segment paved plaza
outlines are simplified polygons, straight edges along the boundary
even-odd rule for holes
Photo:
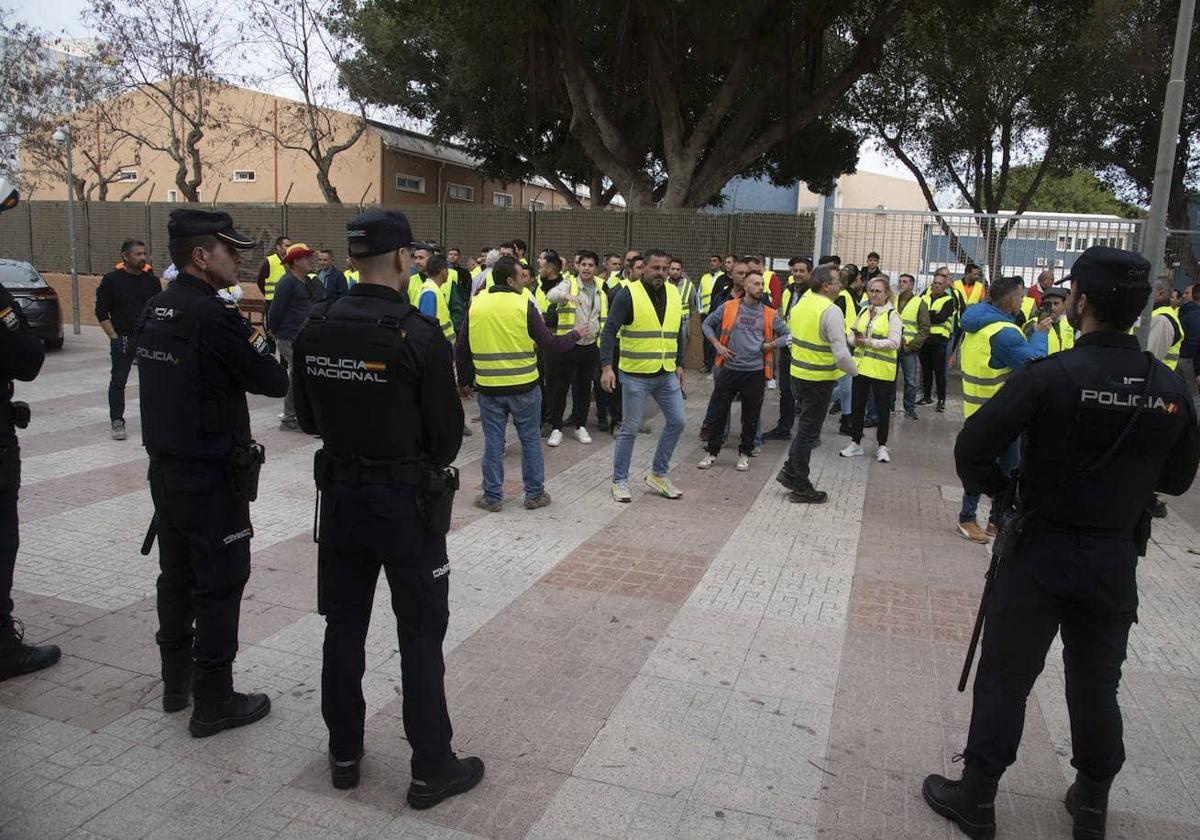
[[[775,478],[786,444],[769,442],[746,474],[734,471],[735,447],[709,472],[699,471],[699,427],[710,385],[698,372],[689,375],[688,425],[671,473],[686,495],[675,502],[639,493],[657,435],[639,437],[634,457],[633,505],[610,500],[612,437],[545,450],[551,507],[531,512],[520,507],[519,448],[510,429],[505,509],[492,515],[474,508],[483,440],[478,424],[458,457],[464,475],[449,542],[451,619],[445,646],[448,700],[458,754],[483,756],[488,773],[477,790],[424,813],[404,805],[410,758],[401,723],[400,662],[385,583],[377,595],[367,654],[367,749],[360,788],[337,793],[329,782],[319,690],[323,620],[315,611],[316,548],[312,541],[314,437],[277,431],[280,401],[251,400],[253,431],[269,452],[254,520],[253,569],[244,600],[235,682],[241,690],[269,692],[274,708],[263,722],[209,739],[191,739],[184,714],[162,713],[154,602],[156,560],[137,553],[151,514],[134,383],[129,390],[130,441],[110,441],[106,406],[108,348],[98,328],[87,328],[16,393],[31,404],[35,419],[23,435],[22,542],[13,597],[31,640],[61,645],[63,661],[50,670],[0,683],[0,838],[712,838],[950,838],[956,834],[920,800],[919,784],[926,772],[958,773],[970,705],[954,690],[989,555],[953,534],[960,493],[950,456],[962,406],[952,398],[946,414],[894,420],[891,464],[839,457],[835,417],[813,459],[814,481],[832,497],[825,507],[792,506]],[[1139,573],[1141,604],[1122,684],[1128,762],[1113,788],[1110,838],[1200,837],[1200,490],[1191,491],[1159,522]],[[1029,703],[1024,743],[996,801],[1001,838],[1066,838],[1071,826],[1060,799],[1072,774],[1060,648],[1056,645]],[[777,400],[768,397],[767,426],[777,414]]]

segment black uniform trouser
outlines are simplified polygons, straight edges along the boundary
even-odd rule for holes
[[[149,471],[150,489],[156,512],[160,570],[157,582],[158,631],[155,637],[164,655],[191,653],[193,661],[193,695],[197,705],[222,703],[232,692],[232,664],[237,653],[241,597],[250,572],[250,545],[252,533],[248,502],[233,492],[225,463],[153,459]]]
[[[111,365],[108,397],[110,421],[123,420],[125,407],[125,389],[135,357],[136,346],[133,337],[126,336],[110,340],[110,355]]]
[[[570,417],[570,426],[585,427],[590,407],[592,385],[600,350],[596,344],[586,345],[577,345],[566,352],[554,354],[548,359],[549,377],[549,420],[553,429],[562,430],[568,391],[572,394],[572,413]]]
[[[365,644],[380,567],[387,577],[398,628],[405,734],[413,750],[411,767],[414,778],[427,779],[444,769],[451,756],[452,730],[446,704],[442,645],[448,625],[448,567],[445,536],[430,534],[418,519],[413,486],[358,485],[333,482],[323,491],[318,556],[318,611],[326,617],[322,678],[322,713],[330,734],[330,751],[336,760],[353,760],[363,749],[365,704],[360,684],[365,670]]]
[[[19,546],[18,498],[20,478],[19,448],[15,440],[6,441],[0,440],[0,626],[7,625],[11,618],[14,604],[11,599],[15,562]]]
[[[598,352],[593,385],[596,396],[598,422],[606,418],[611,418],[611,427],[615,430],[623,418],[622,401],[622,391],[620,383],[619,358],[619,347],[613,352],[612,367],[616,380],[615,388],[611,393],[603,389],[600,382],[602,369],[599,363],[599,356]]]
[[[948,343],[943,337],[931,335],[922,346],[919,351],[922,375],[922,394],[924,399],[930,399],[935,379],[937,388],[937,398],[939,402],[944,402],[946,395],[946,371]]]
[[[1117,691],[1131,624],[1137,619],[1136,549],[1131,539],[1098,538],[1035,527],[1007,565],[1001,564],[988,605],[980,661],[974,684],[974,701],[965,757],[993,775],[1000,775],[1015,759],[1023,728],[1027,697],[1044,664],[1045,657],[1056,632],[1062,632],[1065,690],[1070,717],[1074,768],[1095,780],[1106,781],[1117,775],[1125,759]]]
[[[717,368],[714,378],[714,387],[706,413],[705,424],[702,434],[707,443],[706,451],[714,456],[718,455],[725,441],[727,428],[730,422],[731,408],[735,396],[741,399],[741,436],[738,450],[740,454],[750,455],[754,449],[765,391],[766,380],[762,369],[750,371],[733,371],[724,366]]]
[[[795,481],[797,489],[812,489],[809,479],[811,452],[820,439],[821,428],[828,411],[835,381],[813,381],[790,377],[790,384],[793,390],[798,422],[796,434],[791,443],[788,458],[782,470]]]
[[[775,429],[785,431],[790,435],[795,421],[795,400],[792,388],[790,386],[790,368],[791,356],[788,348],[778,351],[778,359],[775,366],[777,379],[779,383],[780,411],[779,418]]]

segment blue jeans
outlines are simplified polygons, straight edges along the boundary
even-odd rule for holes
[[[110,421],[123,420],[125,407],[125,390],[129,374],[134,360],[136,347],[133,339],[128,336],[110,340],[111,373],[108,394]]]
[[[485,440],[482,464],[483,491],[488,501],[497,502],[502,501],[504,473],[504,442],[508,416],[512,417],[520,441],[522,453],[522,474],[526,499],[535,499],[543,493],[545,476],[544,463],[540,434],[542,403],[540,388],[534,387],[528,391],[517,394],[477,394]]]
[[[919,353],[913,352],[900,354],[898,358],[899,364],[903,378],[903,406],[906,413],[915,413],[916,397],[919,381],[920,372]]]
[[[852,406],[851,399],[852,392],[851,387],[852,377],[844,376],[839,379],[834,387],[832,401],[840,406],[840,413],[847,418],[851,413]]]
[[[674,372],[664,372],[652,377],[646,377],[623,374],[620,378],[623,417],[614,448],[613,483],[627,482],[633,448],[643,417],[647,398],[653,398],[661,410],[665,420],[665,426],[659,437],[653,461],[652,472],[663,477],[669,470],[670,460],[685,425],[683,399],[678,377]]]
[[[1002,474],[1007,478],[1019,466],[1020,456],[1020,439],[1019,437],[998,457],[997,462]],[[959,523],[975,522],[978,504],[980,499],[980,494],[973,494],[964,492],[962,502],[959,519]],[[993,498],[993,503],[989,519],[990,524],[999,525],[999,517],[1001,512],[997,500]]]

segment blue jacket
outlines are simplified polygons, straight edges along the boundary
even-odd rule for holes
[[[274,296],[267,313],[267,327],[276,338],[290,341],[295,339],[307,318],[312,304],[324,299],[325,295],[324,287],[319,278],[311,276],[302,281],[297,278],[289,271],[277,283]]]
[[[326,294],[330,299],[336,299],[348,293],[349,289],[346,279],[343,273],[335,267],[330,267],[319,272],[318,274],[325,288]]]
[[[1015,331],[1004,329],[993,335],[990,341],[991,347],[991,358],[988,365],[996,369],[1009,368],[1013,370],[1019,369],[1032,360],[1046,356],[1048,352],[1047,333],[1035,331],[1027,341],[1019,330]],[[964,333],[974,333],[995,322],[1004,321],[1016,324],[1016,319],[998,309],[990,303],[982,302],[966,309],[962,316],[961,325]]]
[[[1185,358],[1194,358],[1200,341],[1200,305],[1193,302],[1188,302],[1181,305],[1177,313],[1184,334],[1183,343],[1180,350],[1180,357]]]

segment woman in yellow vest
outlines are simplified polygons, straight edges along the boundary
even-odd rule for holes
[[[887,444],[897,371],[897,358],[903,332],[900,315],[891,302],[890,285],[885,275],[879,275],[868,282],[866,290],[869,304],[858,316],[852,329],[855,360],[859,374],[852,380],[851,435],[852,442],[839,453],[842,457],[862,456],[864,452],[861,443],[869,395],[873,395],[877,419],[876,433],[877,445],[876,460],[883,463],[891,462]]]

